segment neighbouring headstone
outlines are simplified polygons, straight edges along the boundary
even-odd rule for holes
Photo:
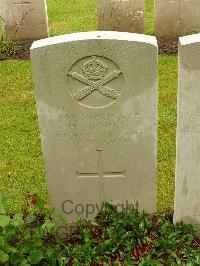
[[[36,40],[48,37],[48,22],[47,9],[46,0],[1,0],[1,16],[3,29],[3,33],[4,37],[13,40]]]
[[[155,0],[155,32],[156,36],[160,36],[177,37],[199,32],[200,30],[200,0]]]
[[[157,43],[155,37],[128,33],[108,32],[91,32],[71,34],[47,39],[35,42],[31,49],[31,54],[34,82],[36,90],[37,105],[50,199],[55,209],[57,214],[66,214],[69,220],[74,221],[79,214],[84,218],[92,219],[100,209],[102,201],[112,202],[125,207],[129,204],[135,205],[139,203],[139,208],[152,212],[156,210],[157,118]]]
[[[144,19],[145,5],[144,0],[97,0],[98,18],[99,31],[100,30],[110,30],[123,32],[127,32],[144,33]]]
[[[198,225],[198,229],[197,233],[200,237],[200,195],[199,191],[200,187],[200,89],[200,42],[200,34],[180,38],[179,49],[179,81],[178,104],[178,116],[177,139],[177,157],[176,176],[175,199],[175,207],[174,222],[184,221],[184,222]]]

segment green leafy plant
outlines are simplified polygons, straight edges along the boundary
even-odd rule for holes
[[[0,60],[5,60],[10,58],[14,56],[14,54],[15,56],[18,50],[18,46],[17,43],[11,40],[4,40],[2,37],[0,40]]]
[[[77,222],[64,238],[60,237],[58,233],[60,228],[54,224],[51,218],[51,213],[42,211],[45,209],[44,202],[35,195],[30,195],[24,207],[23,211],[14,214],[9,212],[8,196],[4,195],[0,197],[0,265],[18,265],[22,266],[33,265],[74,265],[78,266],[85,265],[149,265],[200,265],[200,246],[194,235],[194,228],[190,225],[179,224],[175,227],[170,220],[164,216],[147,214],[131,208],[118,212],[116,206],[112,205],[108,203],[104,203],[105,209],[99,213],[94,221],[88,221],[79,219]],[[65,224],[66,228],[70,229],[70,224]]]

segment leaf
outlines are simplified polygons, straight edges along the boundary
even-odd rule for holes
[[[80,262],[79,261],[76,257],[74,261],[74,266],[81,266],[84,265]]]
[[[55,232],[55,228],[56,228],[55,224],[49,219],[46,219],[43,225],[42,226],[43,231],[44,229],[44,233],[46,233],[47,235],[47,233],[51,234],[51,233]]]
[[[36,201],[37,201],[35,196],[34,195],[30,195],[28,198],[28,203],[31,205],[35,206],[36,205]]]
[[[24,232],[23,236],[24,238],[24,240],[29,240],[31,238],[31,234],[29,230],[27,228]]]
[[[8,254],[4,253],[6,252],[0,251],[0,263],[6,263],[9,259],[9,258]]]
[[[11,238],[15,236],[17,230],[15,226],[11,224],[8,224],[6,227],[6,236],[9,238]]]
[[[45,207],[46,202],[39,196],[36,194],[31,194],[33,195],[29,195],[28,200],[29,204],[33,206],[35,206],[41,210],[43,210]]]
[[[21,247],[22,254],[23,253],[30,253],[33,249],[34,244],[33,241],[25,241]]]
[[[0,215],[0,227],[4,227],[8,225],[10,221],[10,217],[6,215]]]
[[[7,214],[9,210],[8,204],[8,200],[9,196],[7,195],[0,195],[0,213],[3,214]]]
[[[18,252],[11,254],[10,257],[10,263],[15,265],[19,263],[23,260],[23,256]]]
[[[18,265],[21,266],[29,266],[30,264],[25,260],[23,261]]]
[[[187,266],[193,266],[195,265],[191,262],[187,262],[186,265]]]
[[[32,213],[28,215],[25,219],[25,223],[28,224],[34,222],[36,220],[36,216]]]
[[[30,256],[28,258],[28,262],[31,264],[38,264],[43,259],[43,255],[42,251],[38,250],[33,250],[30,254]]]
[[[12,222],[12,225],[16,227],[20,227],[24,225],[23,215],[20,211],[19,213],[16,213],[13,218],[11,224]]]
[[[57,217],[58,221],[59,221],[65,224],[68,224],[68,221],[65,216],[61,215],[60,215],[58,216]]]
[[[91,221],[91,225],[95,226],[99,226],[97,225],[99,224],[93,221]]]
[[[7,213],[6,208],[3,201],[1,199],[0,201],[0,213],[2,214],[6,214]]]
[[[43,246],[43,241],[40,239],[36,239],[34,242],[34,246],[35,248],[38,247],[36,248],[41,247]]]

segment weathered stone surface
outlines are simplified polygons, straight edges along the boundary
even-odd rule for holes
[[[97,0],[98,18],[99,31],[100,30],[111,30],[116,31],[127,32],[144,33],[144,17],[145,5],[144,0]]]
[[[200,187],[200,125],[200,68],[200,34],[180,38],[179,49],[179,81],[178,104],[178,117],[177,140],[177,156],[176,177],[175,200],[175,211],[174,220],[175,222],[182,221],[194,224],[200,224],[200,195],[199,191]],[[200,227],[198,227],[198,234],[200,237]]]
[[[13,40],[36,40],[48,37],[48,24],[47,9],[46,0],[27,0],[29,1],[21,0],[1,0],[1,12],[3,31],[4,37]]]
[[[175,37],[182,36],[196,32],[200,31],[200,0],[155,0],[155,30],[156,36],[168,36]]]
[[[108,32],[92,32],[71,34],[47,39],[35,42],[31,49],[31,56],[36,93],[37,105],[50,199],[58,214],[67,213],[68,220],[74,221],[78,215],[91,219],[95,216],[103,200],[119,204],[134,204],[139,203],[139,208],[149,211],[156,211],[156,180],[157,126],[157,45],[155,37],[128,33]],[[85,211],[90,203],[90,215]]]

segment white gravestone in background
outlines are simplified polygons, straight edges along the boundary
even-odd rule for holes
[[[127,32],[144,33],[144,19],[145,5],[144,0],[97,0],[98,20],[99,30],[108,30]]]
[[[128,33],[106,32],[91,32],[87,33],[78,33],[55,37],[35,42],[31,49],[31,56],[41,136],[50,198],[57,214],[68,213],[67,218],[72,221],[76,219],[79,213],[83,218],[92,219],[97,213],[102,201],[108,201],[117,204],[134,204],[139,203],[139,208],[154,212],[156,208],[157,120],[157,43],[155,37]],[[90,204],[91,215],[87,217],[86,208]],[[91,210],[93,205],[95,211]]]
[[[198,224],[198,229],[197,233],[200,237],[200,160],[200,59],[200,34],[180,38],[179,49],[179,81],[178,104],[177,152],[176,180],[175,197],[175,208],[174,221],[177,222],[183,221],[186,223]]]
[[[196,32],[200,31],[200,0],[155,0],[155,32],[156,36],[168,36],[175,37],[187,35]]]
[[[1,0],[1,12],[3,31],[4,38],[7,38],[13,40],[35,40],[42,39],[48,37],[48,24],[47,9],[46,0]]]

